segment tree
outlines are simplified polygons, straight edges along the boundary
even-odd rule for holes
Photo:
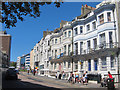
[[[14,66],[16,68],[17,63],[15,62],[10,62],[10,66]]]
[[[62,2],[61,1],[61,0],[54,2],[2,2],[2,23],[6,24],[5,25],[5,28],[9,28],[10,30],[10,27],[16,27],[15,23],[16,25],[18,18],[21,22],[22,21],[24,20],[23,16],[29,15],[31,17],[35,17],[33,18],[40,17],[41,12],[40,10],[40,6],[46,5],[46,4],[48,5],[52,3],[54,3],[56,8],[60,7],[61,3],[64,3]]]

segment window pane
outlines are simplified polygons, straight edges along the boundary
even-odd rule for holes
[[[80,34],[84,33],[83,32],[83,26],[80,26]]]
[[[67,33],[66,31],[64,36],[67,37]]]
[[[109,12],[108,11],[107,16],[108,22],[112,21],[111,20],[111,13]]]
[[[75,28],[74,31],[75,31],[75,35],[79,34],[78,33],[77,28]]]
[[[103,14],[99,16],[99,22],[100,24],[104,23],[104,15]]]
[[[93,30],[96,29],[96,22],[91,23],[93,24]]]
[[[69,38],[71,35],[71,31],[69,31]]]
[[[55,39],[55,43],[57,44],[57,39]]]
[[[88,23],[87,27],[87,31],[91,30],[90,29],[90,25]]]

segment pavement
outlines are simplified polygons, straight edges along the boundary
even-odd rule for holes
[[[29,75],[25,72],[20,72],[20,74],[18,76],[18,80],[3,80],[3,88],[8,88],[6,89],[11,88],[17,88],[17,90],[20,88],[23,89],[21,88],[25,89],[23,88],[27,89],[31,89],[33,90],[33,88],[36,90],[40,88],[46,88],[54,90],[67,90],[65,89],[70,90],[70,89],[74,90],[78,89],[81,90],[109,90],[105,87],[106,88],[100,87],[100,84],[96,84],[88,83],[88,85],[84,85],[80,83],[70,84],[72,83],[67,83],[67,80],[61,80],[53,78],[52,78],[45,76],[41,76],[36,74],[34,77],[33,74],[30,73]],[[116,84],[119,86],[120,86],[120,84]]]
[[[80,83],[70,84],[72,83],[67,83],[67,80],[59,79],[52,78],[45,76],[41,76],[36,74],[34,77],[31,73],[30,73],[28,76],[26,72],[23,72],[20,74],[25,75],[28,77],[30,78],[28,79],[33,79],[39,81],[39,80],[43,81],[43,79],[46,83],[56,85],[62,86],[64,88],[95,88],[108,89],[106,88],[100,87],[100,84],[89,83],[86,85],[84,85]]]

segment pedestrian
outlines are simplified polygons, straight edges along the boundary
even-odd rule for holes
[[[35,76],[36,71],[34,67],[33,74]]]
[[[114,79],[113,78],[111,74],[109,70],[108,73],[108,78]]]
[[[63,70],[63,75],[62,73],[63,79],[65,78],[65,74]]]
[[[70,80],[71,84],[74,84],[74,75],[72,71],[70,75]]]
[[[87,78],[88,72],[86,71],[85,73],[86,83],[88,83],[88,76]]]
[[[27,68],[27,72],[29,76],[29,70],[31,69]]]
[[[85,75],[84,73],[81,81],[83,85],[84,85],[84,84],[86,81]]]
[[[75,83],[79,81],[79,75],[80,74],[76,73],[75,78]]]
[[[56,73],[56,76],[55,76],[57,80],[57,71]]]

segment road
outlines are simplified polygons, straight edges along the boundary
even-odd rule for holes
[[[18,76],[18,80],[5,80],[3,77],[2,87],[3,89],[16,88],[16,89],[23,88],[29,89],[30,88],[48,88],[53,90],[57,90],[70,89],[74,89],[87,90],[85,89],[89,90],[93,90],[93,88],[96,90],[97,87],[97,90],[98,90],[98,88],[101,90],[107,90],[107,88],[100,88],[100,84],[93,84],[83,85],[79,83],[77,84],[72,84],[72,85],[65,80],[58,80],[51,78],[43,76],[37,76],[39,75],[33,76],[32,74],[28,75],[27,74],[27,73],[20,72],[20,74]]]

